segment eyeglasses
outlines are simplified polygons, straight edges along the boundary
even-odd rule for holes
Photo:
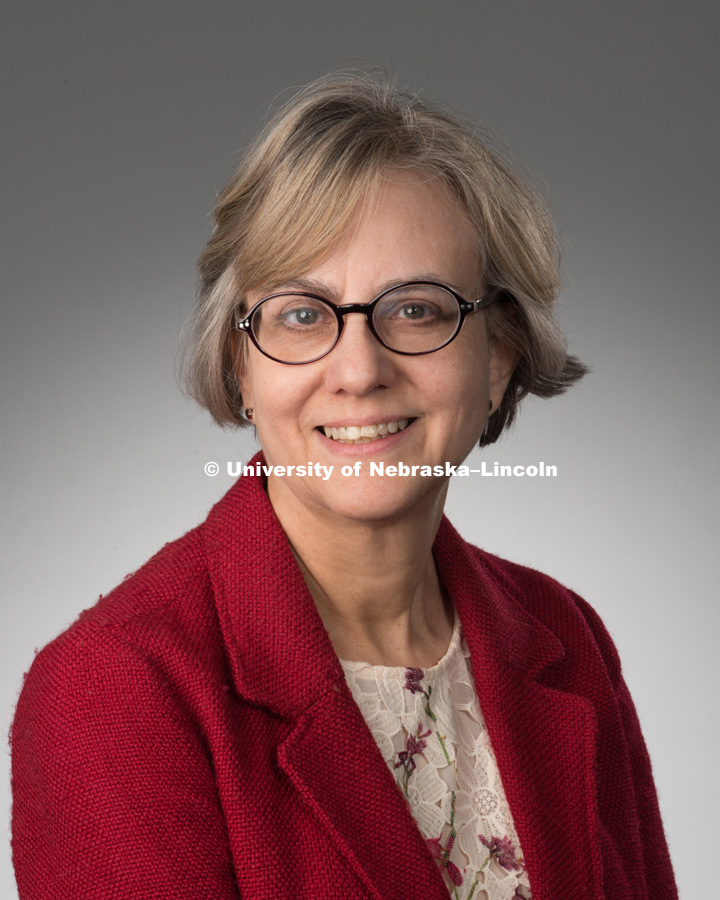
[[[317,361],[329,353],[337,344],[342,334],[345,316],[356,313],[364,315],[371,332],[381,345],[395,353],[411,356],[429,354],[447,346],[458,334],[467,316],[503,298],[505,291],[497,290],[475,301],[467,301],[450,287],[434,282],[406,282],[385,290],[370,303],[334,305],[317,295],[303,292],[279,292],[264,298],[254,305],[244,319],[235,321],[237,330],[246,333],[260,352],[274,361],[288,365],[300,365]]]

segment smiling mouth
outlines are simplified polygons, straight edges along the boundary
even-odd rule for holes
[[[319,428],[329,439],[343,443],[356,444],[362,444],[381,439],[404,430],[414,419],[410,418],[391,421],[372,425],[331,427],[323,426]]]

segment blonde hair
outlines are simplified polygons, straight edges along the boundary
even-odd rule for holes
[[[565,340],[553,313],[559,289],[558,252],[554,227],[542,197],[488,141],[479,139],[476,128],[425,100],[380,71],[329,74],[303,89],[278,112],[252,144],[215,206],[215,230],[199,261],[199,295],[186,365],[186,384],[188,392],[222,425],[248,425],[235,371],[236,359],[233,325],[236,312],[244,309],[247,292],[298,276],[335,247],[346,233],[361,202],[371,194],[389,168],[411,168],[441,179],[464,208],[475,231],[487,290],[500,289],[508,293],[507,302],[491,305],[486,312],[491,333],[514,349],[520,358],[500,406],[490,418],[479,445],[492,444],[514,419],[520,402],[527,394],[549,397],[562,392],[586,373],[585,365],[567,353]]]

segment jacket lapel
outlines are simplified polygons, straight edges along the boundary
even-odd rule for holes
[[[326,826],[330,837],[365,885],[371,897],[384,900],[396,900],[400,896],[409,900],[447,900],[447,891],[434,861],[426,848],[420,832],[349,690],[340,688],[319,701],[299,720],[295,729],[280,749],[280,762],[306,803]]]
[[[440,577],[459,614],[471,656],[474,681],[529,874],[534,900],[555,900],[559,897],[603,898],[601,865],[598,851],[595,774],[596,719],[590,699],[542,683],[551,666],[562,663],[566,650],[561,640],[524,608],[530,598],[518,595],[518,588],[491,569],[494,559],[464,542],[444,518],[433,549]],[[533,580],[527,577],[527,591],[534,591]],[[531,598],[543,603],[542,596]],[[555,594],[563,589],[554,585]]]
[[[287,540],[267,498],[260,477],[243,477],[212,510],[203,531],[221,627],[238,692],[251,702],[268,707],[294,724],[278,751],[278,761],[308,808],[375,900],[395,900],[400,895],[409,900],[447,900],[447,890],[409,810],[347,686],[344,674]]]

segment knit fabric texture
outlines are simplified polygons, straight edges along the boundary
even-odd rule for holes
[[[286,537],[267,498],[262,477],[242,477],[218,503],[203,524],[167,546],[37,655],[24,684],[13,727],[13,855],[21,900],[335,900],[448,900],[448,890],[432,847],[427,844],[356,703]],[[613,644],[596,614],[584,601],[546,576],[495,557],[465,543],[444,518],[433,549],[440,578],[462,624],[478,697],[522,850],[534,900],[670,900],[677,897],[646,749]]]

